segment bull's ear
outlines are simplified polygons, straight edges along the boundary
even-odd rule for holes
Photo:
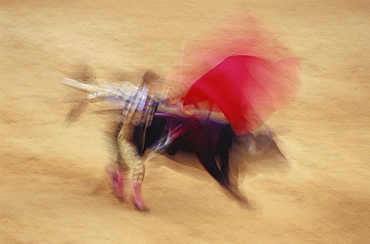
[[[146,71],[142,77],[139,87],[140,89],[143,88],[145,84],[149,84],[150,82],[161,81],[162,79],[158,74],[153,71],[149,70],[147,71]]]

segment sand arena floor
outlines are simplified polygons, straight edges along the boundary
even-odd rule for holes
[[[369,71],[370,5],[367,0],[318,0],[296,1],[283,0],[181,1],[154,1],[82,0],[4,1],[0,2],[0,119],[1,150],[0,171],[0,243],[365,243],[369,241],[370,199],[369,167],[370,123],[370,75]],[[246,154],[242,143],[235,144],[231,160],[242,168],[240,187],[250,200],[255,210],[242,208],[225,194],[207,174],[197,168],[175,162],[161,155],[147,163],[144,197],[151,210],[148,214],[138,212],[129,204],[119,202],[109,193],[104,168],[112,159],[104,132],[108,127],[107,117],[95,113],[92,106],[80,120],[67,128],[64,119],[71,105],[68,101],[77,94],[58,83],[55,74],[65,75],[86,63],[95,70],[97,76],[108,79],[123,78],[136,79],[147,67],[164,75],[181,54],[184,39],[192,40],[217,25],[218,21],[242,9],[249,9],[281,34],[284,41],[302,61],[302,86],[298,99],[287,108],[274,114],[267,123],[278,135],[277,141],[287,160],[267,155],[252,156]]]

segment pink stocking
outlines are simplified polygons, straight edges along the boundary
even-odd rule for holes
[[[148,211],[148,210],[143,201],[142,194],[142,183],[133,183],[134,197],[134,203],[137,209],[141,211]]]
[[[121,200],[123,200],[125,199],[124,188],[124,174],[118,170],[114,170],[110,173],[111,181],[111,188],[112,192],[115,196]]]

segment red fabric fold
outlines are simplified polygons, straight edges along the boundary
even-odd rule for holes
[[[276,63],[258,57],[247,55],[236,55],[228,57],[197,80],[189,89],[184,98],[183,105],[185,106],[194,105],[199,108],[206,109],[223,113],[230,124],[235,134],[240,135],[252,132],[261,126],[275,110],[284,108],[293,98],[299,86],[299,62],[297,58],[289,58],[283,59]]]

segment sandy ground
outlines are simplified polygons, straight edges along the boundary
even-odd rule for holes
[[[1,100],[0,223],[0,243],[367,243],[370,238],[369,230],[370,218],[369,147],[370,143],[369,74],[370,5],[368,0],[339,0],[275,1],[271,0],[189,1],[157,1],[79,0],[9,1],[1,0],[0,5],[0,70]],[[164,75],[180,55],[184,41],[194,39],[218,24],[220,20],[242,9],[249,9],[282,35],[283,40],[302,61],[302,88],[298,98],[290,107],[274,114],[267,124],[278,133],[278,144],[288,160],[283,160],[267,155],[251,156],[246,153],[242,143],[235,144],[231,161],[243,168],[239,186],[248,196],[254,209],[243,208],[227,196],[207,174],[197,168],[177,163],[171,159],[159,156],[148,162],[144,194],[151,213],[137,212],[130,204],[118,202],[109,192],[104,169],[112,159],[104,132],[109,125],[107,117],[96,114],[93,107],[76,123],[67,128],[64,118],[72,105],[67,102],[77,94],[58,83],[55,74],[66,75],[85,63],[91,66],[99,77],[112,80],[120,78],[136,79],[147,67]],[[182,156],[189,161],[196,159]]]

